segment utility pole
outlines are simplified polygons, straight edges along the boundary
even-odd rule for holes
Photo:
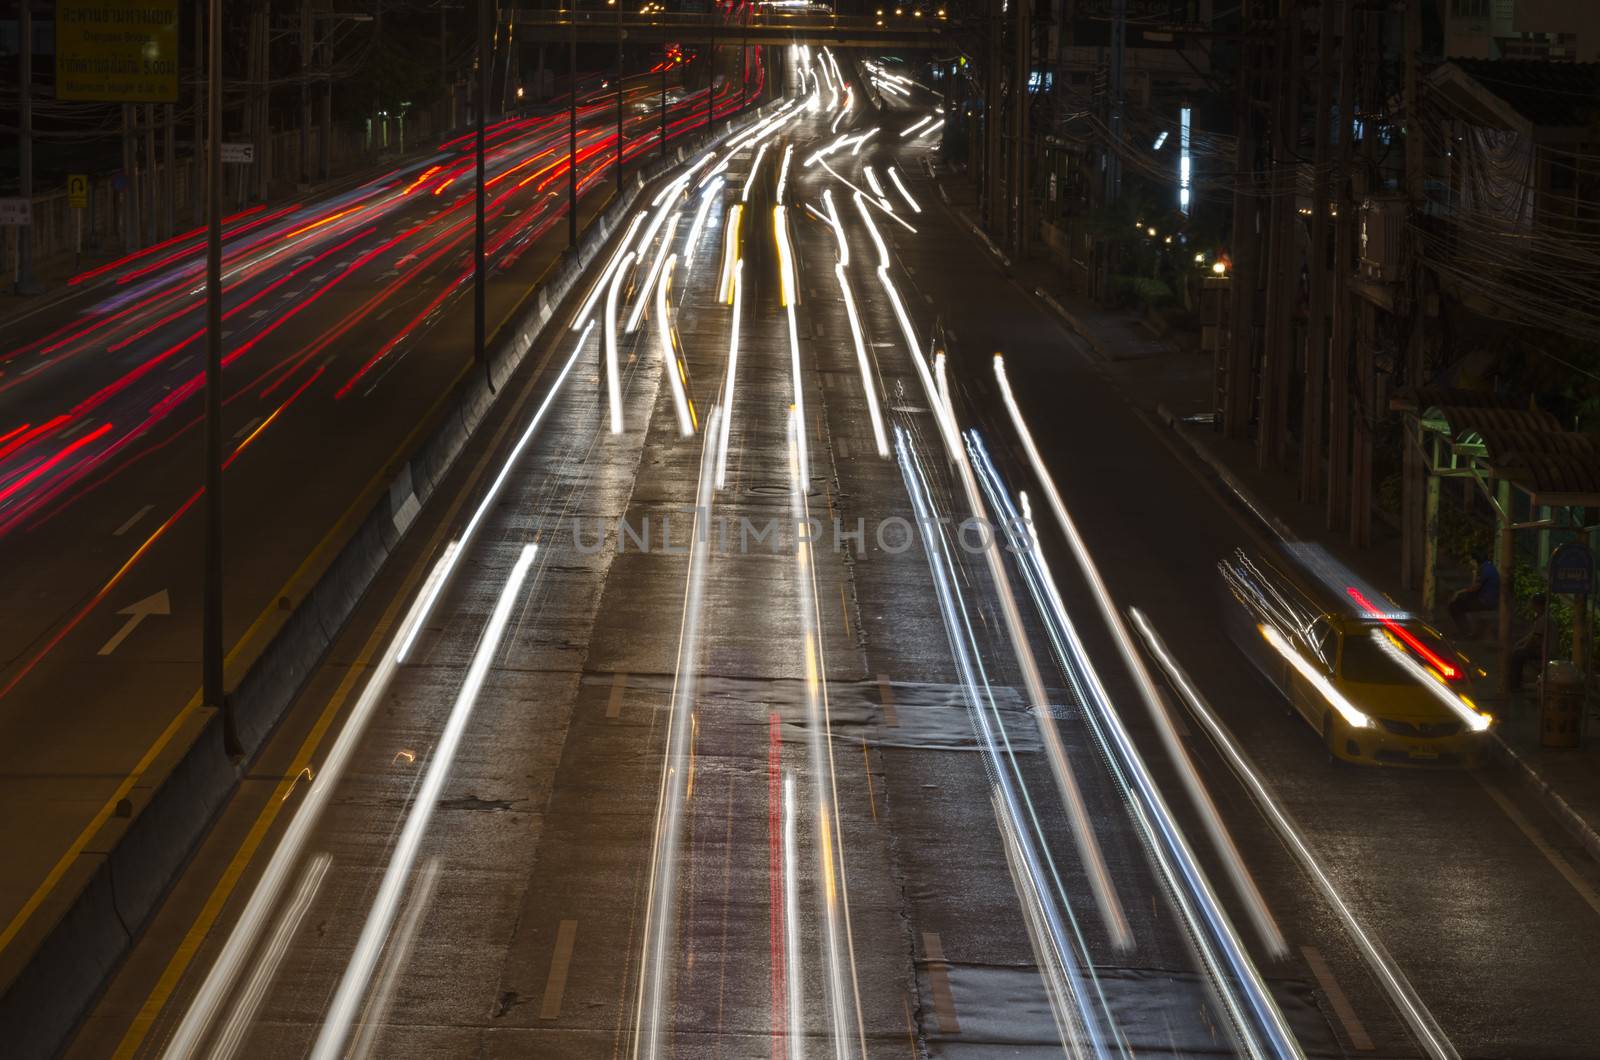
[[[170,238],[175,232],[176,165],[175,158],[176,121],[174,104],[165,104],[164,139],[164,178],[162,186],[164,197],[162,220],[162,238]]]
[[[204,400],[205,478],[205,535],[203,564],[204,586],[202,641],[203,696],[205,705],[221,713],[224,751],[234,758],[242,753],[231,705],[226,693],[224,665],[222,518],[223,433],[222,414],[222,240],[220,171],[222,110],[221,106],[222,0],[209,0],[208,50],[207,165],[208,223],[206,274],[206,355]]]
[[[485,146],[488,96],[490,87],[490,40],[493,0],[478,0],[478,54],[475,146],[476,150],[475,219],[474,248],[474,311],[473,356],[476,364],[485,364],[486,323],[486,286],[485,237],[486,175]]]
[[[667,97],[668,69],[670,65],[670,59],[668,59],[663,66],[661,73],[660,120],[660,155],[664,158],[667,152]]]
[[[1375,307],[1366,297],[1359,297],[1355,325],[1355,376],[1357,387],[1353,418],[1354,445],[1350,489],[1350,542],[1361,547],[1370,544],[1371,525],[1373,430],[1377,414],[1375,355],[1376,329]],[[1362,159],[1359,169],[1360,179],[1354,189],[1357,198],[1372,191],[1377,171],[1377,135],[1372,118],[1379,98],[1377,61],[1371,61],[1374,43],[1379,40],[1380,11],[1365,11],[1364,42],[1364,60],[1361,64],[1360,107],[1370,115],[1362,124]]]
[[[157,176],[155,129],[155,105],[147,102],[144,106],[144,121],[145,159],[148,175],[146,183],[148,203],[147,210],[149,242],[153,244],[159,240],[159,226],[161,183]]]
[[[1414,225],[1421,224],[1425,205],[1424,145],[1421,126],[1422,105],[1419,82],[1419,56],[1422,45],[1420,3],[1407,2],[1404,15],[1404,172],[1408,217],[1412,223],[1406,226],[1408,249],[1404,299],[1396,302],[1408,307],[1402,385],[1414,389],[1424,382],[1427,329],[1425,242],[1411,235]],[[1419,588],[1424,557],[1423,540],[1426,476],[1418,447],[1405,442],[1402,447],[1402,583],[1410,588]],[[1509,626],[1503,643],[1509,643]]]
[[[311,0],[301,0],[300,35],[300,102],[301,106],[299,140],[299,176],[301,184],[309,184],[312,179],[310,129],[312,122],[312,109],[310,91],[313,39],[313,22],[311,10]],[[441,23],[443,10],[441,6]]]
[[[1244,0],[1243,17],[1244,38],[1240,43],[1235,98],[1236,151],[1234,165],[1232,225],[1230,248],[1232,270],[1229,282],[1229,340],[1223,384],[1223,424],[1226,437],[1243,440],[1248,437],[1253,404],[1253,380],[1256,277],[1259,272],[1258,198],[1256,194],[1257,142],[1255,123],[1255,87],[1257,48],[1249,37],[1254,20],[1254,3]]]
[[[1302,502],[1315,503],[1321,495],[1322,441],[1328,330],[1328,259],[1330,110],[1332,103],[1334,44],[1334,0],[1320,0],[1316,104],[1314,116],[1312,208],[1310,254],[1310,312],[1304,369],[1300,482],[1299,496]]]
[[[1109,125],[1110,139],[1110,152],[1107,162],[1107,203],[1113,204],[1120,200],[1121,180],[1121,165],[1120,152],[1123,141],[1123,117],[1125,102],[1125,51],[1127,8],[1126,0],[1113,0],[1112,14],[1109,80],[1110,80],[1111,108]]]
[[[992,232],[1002,223],[1003,207],[1001,172],[1001,135],[1002,49],[1004,0],[989,0],[985,54],[984,145],[981,213],[985,228]]]
[[[206,182],[208,178],[206,163],[205,138],[206,107],[205,102],[206,85],[204,60],[206,49],[205,24],[205,11],[208,0],[195,0],[193,59],[194,78],[193,91],[193,138],[191,153],[196,187],[189,189],[191,196],[199,195],[192,200],[200,204],[198,212],[203,216],[210,199]]]
[[[620,198],[623,186],[623,83],[624,71],[622,15],[622,0],[616,0],[617,49],[616,96],[616,189]]]
[[[1010,0],[1014,11],[1012,71],[1009,117],[1010,134],[1007,226],[1009,233],[1009,244],[1014,256],[1021,257],[1025,250],[1025,216],[1027,204],[1027,169],[1028,165],[1026,139],[1031,47],[1029,0]]]
[[[319,179],[325,181],[329,180],[331,163],[332,93],[331,48],[328,31],[325,29],[320,47],[320,64],[322,72],[322,116],[319,128]]]
[[[719,12],[718,5],[720,0],[710,0],[709,11],[708,79],[707,90],[707,140],[714,134],[714,122],[715,118],[714,107],[716,35]]]
[[[569,247],[575,249],[578,241],[577,161],[576,154],[578,120],[577,97],[577,45],[576,26],[574,22],[569,43],[569,64],[570,96],[569,119],[569,172],[568,191]]]
[[[1271,222],[1268,248],[1266,340],[1262,364],[1261,430],[1257,452],[1258,467],[1284,469],[1288,463],[1288,407],[1292,375],[1293,321],[1292,310],[1297,299],[1298,275],[1295,234],[1296,224],[1296,154],[1300,117],[1300,68],[1302,36],[1300,0],[1280,0],[1279,11],[1281,38],[1277,53],[1276,113],[1272,145],[1272,177]]]
[[[20,101],[19,188],[21,199],[31,204],[33,191],[32,130],[32,51],[31,0],[19,0],[19,85]],[[14,290],[18,295],[35,293],[36,287],[33,276],[32,228],[18,228],[18,273]]]
[[[1337,149],[1337,212],[1334,228],[1332,331],[1329,356],[1328,477],[1326,524],[1332,530],[1345,524],[1348,518],[1350,451],[1350,342],[1353,320],[1348,287],[1354,249],[1355,209],[1350,193],[1357,66],[1355,9],[1359,0],[1343,0],[1338,114],[1339,126]]]

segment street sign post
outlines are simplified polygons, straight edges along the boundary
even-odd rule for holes
[[[69,174],[67,181],[67,188],[69,205],[73,212],[74,226],[75,271],[81,269],[82,232],[83,212],[88,205],[89,187],[89,179],[87,174]]]
[[[252,164],[254,160],[254,144],[250,142],[223,142],[221,146],[221,160],[223,164]]]
[[[55,18],[56,42],[56,98],[69,101],[138,103],[176,102],[178,95],[179,57],[178,41],[179,27],[177,0],[57,0]]]

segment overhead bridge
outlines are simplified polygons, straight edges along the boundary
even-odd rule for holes
[[[812,11],[753,13],[745,22],[712,22],[712,14],[684,13],[618,13],[614,8],[605,11],[513,10],[514,24],[532,32],[537,39],[588,42],[606,42],[685,43],[745,41],[752,45],[804,44],[814,46],[908,49],[935,49],[947,45],[960,30],[960,22],[931,13],[890,16],[838,16]]]

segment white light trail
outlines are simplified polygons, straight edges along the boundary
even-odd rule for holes
[[[672,944],[676,926],[677,868],[690,760],[703,597],[709,556],[714,447],[712,440],[719,432],[720,408],[713,408],[704,433],[680,629],[652,847],[650,875],[632,1052],[633,1060],[658,1060],[664,1039],[671,1041],[670,1031],[663,1027],[668,989],[667,974],[677,964],[678,952]]]
[[[787,1031],[789,1060],[803,1060],[804,1023],[802,1010],[802,996],[801,945],[799,931],[797,858],[796,853],[796,827],[797,817],[794,774],[787,770],[784,777],[783,840],[785,967],[788,1024]]]
[[[732,276],[734,265],[741,257],[739,251],[743,204],[735,203],[731,207],[724,225],[724,243],[721,269],[719,274],[718,293],[717,297],[719,301],[726,303],[732,299]]]
[[[862,148],[871,137],[875,135],[880,131],[880,127],[874,127],[860,135],[856,140],[851,152],[852,156],[859,156]]]
[[[759,171],[767,146],[763,142],[758,149],[745,182],[742,189],[740,199],[741,203],[748,202],[750,191],[754,181]]]
[[[726,473],[731,422],[733,417],[742,303],[742,259],[734,264],[732,279],[732,299],[733,307],[723,401],[723,410],[718,441],[715,484],[718,490],[726,489]]]
[[[1176,660],[1144,614],[1134,608],[1129,612],[1148,649],[1169,677],[1180,698],[1205,729],[1265,817],[1343,923],[1368,966],[1410,1028],[1418,1042],[1433,1060],[1459,1060],[1457,1051],[1418,994],[1376,937],[1368,932],[1330,878],[1302,832],[1246,754]]]
[[[850,1060],[855,1054],[849,1045],[850,1027],[853,1021],[862,1057],[866,1052],[849,916],[844,853],[839,837],[836,779],[832,749],[833,743],[826,688],[826,666],[818,616],[813,543],[810,537],[809,482],[803,457],[806,425],[802,408],[794,406],[789,415],[789,462],[792,510],[797,531],[796,564],[800,590],[808,745],[816,782],[819,876],[828,966],[828,997],[836,1060]],[[845,964],[849,964],[850,994],[845,989]]]
[[[786,186],[794,149],[793,142],[785,146],[776,193],[776,203],[784,204],[785,198]]]
[[[866,191],[846,178],[831,167],[825,159],[820,163],[833,176],[855,192],[864,198],[875,207],[883,211],[885,215],[913,234],[917,234],[917,229],[908,222],[883,206],[880,202]]]
[[[348,1054],[349,1060],[364,1060],[372,1055],[389,1021],[388,1016],[399,981],[409,968],[418,930],[430,906],[440,872],[440,858],[432,857],[426,861],[415,882],[403,916],[387,946],[372,992],[358,1022],[356,1035]]]
[[[851,289],[842,263],[836,263],[835,271],[845,305],[863,384],[864,394],[868,407],[879,457],[889,457],[888,440],[872,377],[872,373]]]
[[[601,296],[607,289],[610,284],[613,272],[617,269],[636,231],[646,216],[646,211],[639,211],[634,217],[604,270],[591,288],[583,303],[579,312],[574,316],[570,330],[578,330],[588,324],[595,306]]]
[[[785,206],[775,206],[773,213],[774,236],[778,251],[781,286],[781,300],[786,312],[793,395],[793,401],[802,425],[806,424],[803,399],[803,385],[800,362],[795,304],[796,281],[789,238]],[[805,481],[810,482],[808,449],[805,430],[801,430],[798,440],[800,469]]]
[[[1013,823],[1010,833],[1016,837],[1030,887],[1042,896],[1050,889],[1045,886],[1045,863],[1061,901],[1043,903],[1047,940],[1056,958],[1071,979],[1094,981],[1093,964],[1079,958],[1088,952],[1047,844],[1036,844],[1033,835],[1045,836],[1003,726],[997,725],[998,713],[954,569],[954,564],[940,527],[947,522],[935,512],[920,463],[909,446],[907,430],[895,425],[895,451],[923,545],[956,668],[961,677],[973,723],[987,757],[1002,814],[999,822],[1003,835],[1008,831],[1007,820]],[[1071,995],[1079,1008],[1083,1028],[1096,1058],[1107,1056],[1098,1018],[1087,1006],[1083,991],[1074,990]],[[1094,988],[1109,1024],[1113,1018],[1096,980]],[[1030,831],[1021,825],[1025,815],[1034,827]]]
[[[717,195],[722,189],[724,181],[718,176],[711,185],[702,193],[701,200],[687,238],[684,263],[687,268],[691,266],[697,251],[699,239],[706,221],[708,213]]]
[[[401,661],[401,646],[409,647],[428,619],[435,603],[487,513],[493,508],[506,481],[557,397],[586,346],[594,323],[588,321],[560,373],[506,458],[459,537],[444,550],[400,624],[400,633],[379,658],[331,749],[305,790],[304,801],[289,823],[253,892],[163,1053],[164,1060],[187,1060],[195,1054],[217,1011],[250,954],[321,815],[363,735],[368,722],[385,696]]]
[[[1493,722],[1492,717],[1479,712],[1471,702],[1445,686],[1443,677],[1435,670],[1419,663],[1404,649],[1395,644],[1383,630],[1375,629],[1370,632],[1373,640],[1416,681],[1424,687],[1461,720],[1472,732],[1485,732]]]
[[[1134,943],[1121,902],[1112,883],[1085,804],[1066,755],[1043,682],[1005,570],[999,542],[990,534],[983,550],[993,587],[1056,785],[1073,828],[1073,835],[1090,887],[1113,945],[1120,950],[1130,950]],[[945,372],[945,355],[941,350],[934,356],[937,391],[936,411],[944,433],[946,447],[960,478],[970,511],[980,526],[992,526],[965,449],[962,443]]]
[[[658,339],[664,370],[668,377],[678,421],[680,437],[695,433],[679,361],[673,341],[673,330],[668,310],[668,294],[672,273],[676,263],[676,255],[669,255],[655,289],[655,308]]]
[[[945,119],[941,119],[917,135],[915,139],[919,140],[940,130],[945,125]]]
[[[863,171],[873,193],[885,210],[893,214],[894,209],[884,192],[883,188],[871,166],[863,166]]]
[[[834,232],[838,248],[838,264],[848,266],[850,261],[849,249],[844,230],[834,203],[831,189],[826,189],[822,195],[827,212],[827,220]]]
[[[931,114],[924,117],[905,129],[900,134],[901,138],[905,138],[910,136],[933,120],[936,116]]]
[[[675,212],[667,223],[648,272],[635,298],[624,329],[630,335],[638,329],[644,312],[670,251],[671,244],[681,216]],[[640,251],[642,262],[643,246]]]
[[[310,907],[332,860],[328,853],[319,853],[312,858],[302,878],[301,884],[280,916],[276,927],[264,946],[228,1017],[223,1024],[210,1053],[210,1060],[229,1060],[238,1050],[255,1021],[256,1016],[296,931]]]
[[[343,1054],[350,1027],[392,925],[403,890],[461,741],[538,547],[524,544],[498,599],[412,804],[353,954],[343,974],[311,1054],[312,1060],[338,1060]]]
[[[1159,697],[1148,669],[1132,643],[1132,639],[1075,524],[1067,512],[1012,393],[1002,357],[995,356],[995,373],[1010,419],[1055,515],[1123,660],[1150,711],[1160,711]],[[1160,823],[1174,856],[1187,876],[1223,949],[1234,979],[1247,994],[1258,1021],[1272,1042],[1274,1054],[1283,1058],[1303,1056],[1272,996],[1234,931],[1214,893],[1199,871],[1187,843],[1171,822],[1164,802],[1150,784],[1149,803],[1160,810]],[[1091,666],[1084,666],[1096,685],[1105,718],[1118,734],[1123,727]],[[1128,741],[1130,762],[1136,764],[1139,776],[1143,776],[1142,760],[1135,760]],[[1233,1005],[1231,992],[1221,991],[1225,1001]],[[1071,630],[1063,609],[1059,610],[1061,621]],[[1241,1020],[1241,1034],[1249,1031]]]
[[[1263,638],[1309,684],[1337,711],[1352,728],[1367,728],[1371,720],[1335,688],[1322,672],[1305,660],[1274,626],[1263,624],[1257,627]]]
[[[629,251],[624,256],[607,292],[603,331],[610,416],[610,430],[612,434],[620,434],[623,429],[623,413],[619,359],[617,343],[617,305],[620,288],[627,272],[627,268],[633,257]]]
[[[920,206],[911,195],[903,183],[896,167],[890,166],[888,170],[888,175],[902,196],[915,213],[921,214],[922,210]]]

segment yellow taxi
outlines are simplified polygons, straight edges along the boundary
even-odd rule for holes
[[[1330,755],[1345,761],[1394,766],[1474,765],[1482,756],[1494,719],[1472,700],[1472,676],[1481,673],[1435,629],[1400,608],[1321,553],[1307,553],[1307,546],[1297,546],[1269,559],[1239,551],[1219,564],[1226,592],[1227,627],[1236,644],[1322,738]]]

